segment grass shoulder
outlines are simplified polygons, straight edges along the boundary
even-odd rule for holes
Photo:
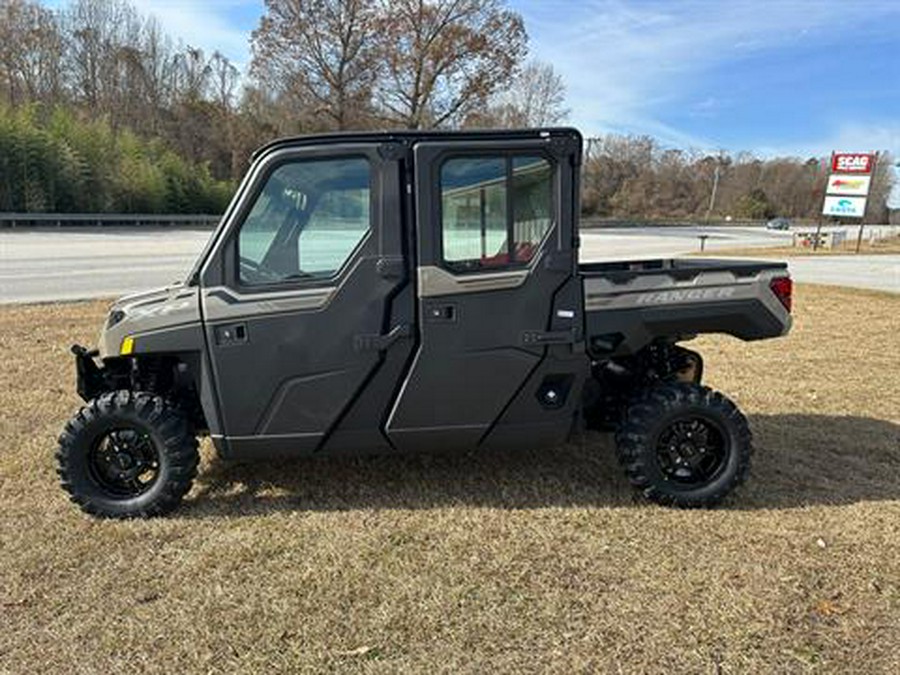
[[[900,237],[892,237],[874,242],[862,241],[858,253],[855,239],[846,241],[841,245],[832,249],[822,248],[815,250],[811,248],[783,246],[775,247],[745,247],[709,249],[691,254],[706,257],[733,256],[773,258],[843,256],[861,254],[871,255],[876,254],[900,254]]]

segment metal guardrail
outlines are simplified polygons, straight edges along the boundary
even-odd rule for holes
[[[654,227],[699,227],[703,226],[726,227],[764,227],[768,220],[735,220],[713,219],[707,220],[699,218],[693,220],[687,219],[666,219],[652,220],[604,218],[593,216],[583,216],[580,220],[580,228],[584,229],[601,228],[631,228]],[[804,221],[794,221],[799,225]]]
[[[610,228],[680,227],[690,227],[694,228],[703,227],[765,227],[769,221],[765,220],[758,220],[734,219],[730,220],[714,219],[707,220],[700,218],[694,220],[668,219],[653,220],[602,218],[594,216],[582,216],[579,225],[581,229]],[[814,229],[820,226],[826,229],[844,229],[856,231],[861,225],[868,232],[879,231],[888,228],[892,230],[890,236],[895,236],[897,225],[889,225],[882,223],[866,223],[862,224],[851,222],[837,223],[803,219],[790,220],[790,230],[805,229]]]
[[[59,213],[22,213],[0,212],[0,228],[29,227],[44,227],[93,226],[99,227],[134,226],[191,227],[216,227],[222,216],[203,214],[199,215],[189,214],[81,214]]]

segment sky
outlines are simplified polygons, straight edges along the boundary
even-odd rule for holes
[[[890,150],[900,162],[900,0],[641,0],[508,0],[509,6],[524,16],[532,57],[550,63],[566,80],[569,121],[587,136],[610,132],[652,135],[668,146],[705,150],[748,151],[761,156],[789,155],[802,157],[827,155],[833,150],[849,151]],[[249,36],[263,11],[263,0],[131,0],[142,13],[155,15],[171,36],[210,52],[218,49],[242,66],[249,62]],[[49,6],[65,5],[67,0],[51,0]],[[900,207],[900,189],[892,200]]]

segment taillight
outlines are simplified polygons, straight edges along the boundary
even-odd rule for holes
[[[776,277],[770,281],[770,287],[774,294],[789,312],[791,312],[792,306],[792,279],[789,277]]]

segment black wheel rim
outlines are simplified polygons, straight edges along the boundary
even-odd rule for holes
[[[145,432],[132,428],[117,428],[104,432],[92,445],[88,464],[92,478],[106,493],[115,498],[128,499],[144,494],[155,484],[160,474],[160,457],[152,438]]]
[[[728,437],[721,427],[708,418],[700,416],[680,417],[669,423],[659,435],[656,447],[656,454],[660,469],[667,480],[685,488],[699,487],[709,483],[719,475],[727,463],[730,445]]]

